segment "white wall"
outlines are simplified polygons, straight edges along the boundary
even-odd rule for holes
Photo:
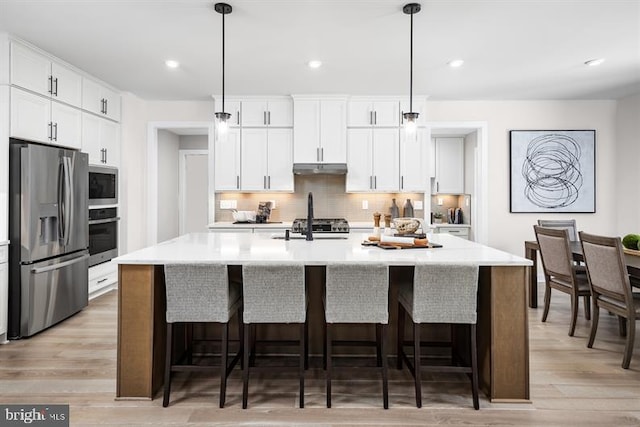
[[[519,255],[523,255],[523,241],[534,238],[532,226],[539,217],[552,218],[576,218],[580,229],[603,234],[615,234],[617,230],[616,221],[620,211],[633,207],[625,193],[618,189],[616,171],[616,101],[434,101],[428,103],[425,115],[433,122],[468,121],[486,121],[488,125],[488,175],[489,187],[486,192],[488,198],[489,212],[488,227],[489,245]],[[569,214],[559,215],[515,214],[509,213],[509,131],[519,129],[596,129],[596,214]],[[146,212],[142,204],[146,203],[146,186],[141,186],[146,177],[146,126],[149,121],[210,121],[213,116],[213,102],[145,102],[129,94],[123,98],[123,136],[122,147],[123,167],[128,178],[127,209],[124,215],[128,220],[129,251],[145,246],[146,230],[145,222]],[[631,116],[638,102],[630,100],[622,103],[621,109]],[[625,149],[635,149],[630,136],[623,142]],[[633,136],[634,132],[629,130],[628,135]]]
[[[121,122],[122,134],[121,152],[122,166],[121,177],[124,173],[123,189],[121,203],[125,220],[122,225],[126,232],[126,244],[123,253],[129,252],[147,246],[147,183],[147,126],[149,122],[158,121],[212,121],[213,113],[213,101],[145,101],[131,94],[124,94],[122,98],[122,118]]]
[[[640,94],[622,99],[618,103],[616,117],[616,192],[618,196],[616,212],[617,216],[616,221],[617,225],[616,232],[620,237],[630,233],[640,234],[640,190],[638,186],[640,179]]]
[[[158,132],[158,172],[157,176],[158,184],[158,218],[157,241],[160,242],[179,236],[179,170],[178,166],[179,162],[178,152],[180,142],[177,134],[164,130]]]
[[[180,145],[180,150],[208,150],[208,135],[180,135],[179,139]]]

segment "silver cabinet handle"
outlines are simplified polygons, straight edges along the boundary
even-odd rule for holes
[[[57,97],[58,95],[58,78],[54,78],[53,80],[55,85],[55,89],[53,89],[53,93],[52,94]]]
[[[267,115],[266,111],[263,111],[263,124],[265,125],[267,124],[267,120],[266,115]]]
[[[270,111],[268,111],[268,117],[267,115],[268,119],[268,125],[269,125],[271,124]]]
[[[404,178],[405,177],[401,176],[401,189],[404,189]]]
[[[240,113],[238,110],[236,113],[237,120],[236,118],[237,125],[240,125]]]
[[[377,124],[377,111],[374,111],[374,124],[378,125]]]
[[[373,189],[373,178],[374,177],[370,176],[370,189]]]
[[[267,184],[268,182],[267,188],[270,189],[271,187],[270,181],[271,177],[269,176],[268,175],[268,179]]]
[[[95,283],[98,284],[102,283],[108,280],[108,278],[104,278],[99,280]]]
[[[47,138],[50,140],[52,140],[52,132],[53,134],[52,127],[52,122],[49,122],[48,125],[48,131],[47,129],[48,134]]]
[[[57,133],[58,125],[57,123],[53,123],[52,140],[57,141]]]
[[[439,182],[436,182],[436,192],[439,192]]]
[[[374,176],[374,189],[377,189],[377,176]]]
[[[47,272],[52,271],[74,264],[85,260],[89,258],[89,254],[85,254],[80,257],[49,266],[36,268],[32,268],[31,271],[34,274],[39,274]]]
[[[51,74],[48,78],[48,93],[52,94],[53,92],[53,77]]]
[[[370,111],[370,125],[371,125],[375,124],[373,122],[373,111]]]
[[[105,115],[108,114],[108,98],[107,100],[106,98],[104,103],[105,107],[104,111]]]
[[[263,176],[263,188],[265,189],[267,188],[266,181],[266,176]]]
[[[320,152],[319,154],[320,148],[316,148],[316,155],[317,161],[320,161]]]
[[[108,159],[107,155],[108,153],[108,149],[105,148],[104,151],[104,162],[107,163],[108,163]]]
[[[320,151],[321,149],[321,159],[319,160],[324,161],[324,152],[323,150],[325,149],[321,148]]]
[[[239,181],[239,175],[237,175],[236,180],[236,184],[238,190],[240,188]]]

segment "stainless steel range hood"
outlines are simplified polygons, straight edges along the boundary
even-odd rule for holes
[[[347,165],[344,163],[293,163],[293,173],[297,175],[312,175],[316,174],[335,175],[345,175],[347,172]]]

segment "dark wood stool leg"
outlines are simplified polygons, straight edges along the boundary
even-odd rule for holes
[[[239,352],[238,352],[240,359],[240,364],[242,370],[245,366],[244,359],[245,346],[244,341],[244,332],[243,315],[243,311],[242,307],[239,307],[237,315],[238,319],[238,325],[239,347]]]
[[[403,366],[403,357],[404,351],[403,346],[404,340],[405,318],[405,312],[404,308],[401,303],[398,303],[398,318],[397,341],[397,346],[396,355],[397,353],[396,368],[401,370]]]
[[[244,357],[243,384],[242,408],[247,409],[248,397],[248,384],[250,367],[249,358],[250,348],[249,339],[250,335],[251,325],[244,324],[244,350],[245,348]]]
[[[331,325],[326,324],[326,341],[325,339],[326,367],[325,373],[326,381],[326,404],[327,408],[331,408],[331,383],[332,353],[331,330]]]
[[[309,334],[309,330],[308,315],[305,320],[304,327],[304,344],[305,342],[304,349],[304,368],[306,371],[309,367],[309,340],[308,338]]]
[[[304,409],[304,393],[305,371],[307,363],[306,353],[307,351],[307,344],[306,340],[307,328],[307,323],[305,323],[300,325],[300,343],[299,354],[299,372],[300,394],[300,403],[299,407]]]
[[[325,317],[323,327],[323,370],[327,370],[327,344],[326,346],[327,340],[327,330],[326,315]]]
[[[381,331],[382,325],[380,324],[375,324],[376,336],[376,363],[378,367],[382,367],[382,358],[381,339]]]
[[[470,327],[471,351],[472,385],[473,402],[475,410],[479,410],[478,383],[478,370],[477,353],[476,324],[472,324]]]
[[[383,392],[383,405],[384,409],[388,409],[389,405],[388,398],[388,388],[387,365],[387,357],[386,359],[387,351],[386,347],[387,339],[387,324],[380,325],[381,343],[381,362],[382,370]]]
[[[171,376],[172,355],[173,339],[172,337],[173,333],[173,324],[168,322],[166,333],[166,346],[165,367],[164,384],[164,388],[163,407],[168,407],[170,398]]]
[[[228,334],[229,330],[228,323],[223,323],[222,326],[221,349],[220,365],[220,394],[219,407],[224,408],[225,401],[226,395],[226,387],[228,356]]]
[[[257,335],[257,324],[251,324],[249,331],[251,338],[251,345],[250,358],[249,363],[251,367],[255,366],[255,358]]]
[[[413,322],[414,346],[414,361],[413,365],[415,386],[416,400],[416,406],[420,409],[422,405],[421,388],[421,366],[420,335],[420,324]]]

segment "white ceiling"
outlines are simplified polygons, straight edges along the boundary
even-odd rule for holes
[[[414,16],[414,94],[423,94],[434,100],[555,99],[617,99],[640,91],[640,0],[421,0],[422,11]],[[234,12],[226,17],[226,95],[262,95],[320,93],[403,95],[409,93],[409,16],[401,12],[406,0],[228,0]],[[213,10],[213,0],[0,0],[0,30],[24,39],[124,91],[128,91],[148,100],[204,100],[221,91],[221,16]],[[445,63],[458,57],[467,61],[461,69],[450,69]],[[182,64],[176,71],[165,68],[164,61],[171,57]],[[324,64],[318,71],[307,68],[306,61],[319,58]],[[584,61],[602,57],[607,59],[600,67],[586,67]]]

